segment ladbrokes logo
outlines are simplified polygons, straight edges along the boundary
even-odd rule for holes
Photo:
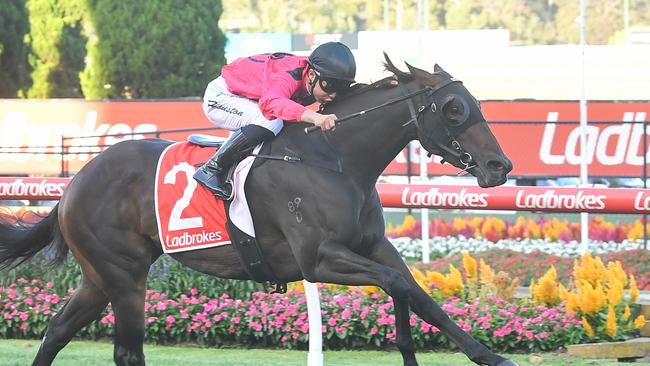
[[[402,203],[407,206],[421,206],[419,205],[437,207],[469,207],[482,208],[488,206],[487,197],[490,196],[486,193],[481,194],[468,192],[468,190],[463,188],[458,192],[440,192],[439,188],[433,188],[426,192],[411,192],[407,186],[402,193]]]
[[[558,208],[563,209],[588,210],[605,209],[605,195],[594,195],[586,194],[581,190],[574,194],[556,194],[554,190],[548,190],[541,194],[525,193],[525,190],[518,190],[516,197],[516,208],[553,209]]]
[[[39,182],[26,182],[22,179],[17,179],[12,182],[0,182],[0,197],[5,196],[33,196],[56,197],[60,197],[63,193],[67,183],[58,183],[50,182],[46,179],[43,179]]]
[[[171,248],[175,248],[184,247],[202,244],[209,244],[214,243],[220,241],[223,237],[221,231],[210,232],[202,230],[201,232],[197,233],[193,233],[183,232],[183,234],[179,236],[173,236],[167,235],[166,238],[167,247]]]

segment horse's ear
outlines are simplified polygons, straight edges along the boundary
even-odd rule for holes
[[[383,54],[385,59],[385,64],[387,69],[392,71],[393,70],[399,70],[392,62],[386,52],[384,50]]]
[[[434,66],[434,72],[444,72],[443,68],[436,63]]]
[[[430,78],[431,76],[432,75],[428,72],[424,70],[415,67],[406,62],[405,62],[410,72],[415,78],[419,79],[423,79]]]
[[[385,69],[391,72],[399,79],[405,80],[409,80],[412,79],[412,76],[398,69],[392,62],[385,51],[384,53],[385,61],[384,63]]]

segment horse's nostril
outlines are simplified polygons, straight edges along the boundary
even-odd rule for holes
[[[487,162],[486,166],[487,166],[489,170],[494,171],[502,171],[506,169],[505,165],[501,162],[496,160],[491,160]]]

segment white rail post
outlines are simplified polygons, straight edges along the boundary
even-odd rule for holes
[[[322,338],[322,324],[320,302],[319,294],[316,284],[303,280],[308,311],[309,333],[309,337],[308,366],[323,366]]]

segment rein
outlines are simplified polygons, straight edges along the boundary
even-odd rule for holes
[[[357,112],[343,117],[336,120],[335,124],[337,125],[344,122],[363,115],[370,112],[398,103],[411,98],[418,95],[428,92],[433,93],[441,88],[433,88],[428,86],[424,88],[410,93],[402,96],[398,98],[395,98],[376,106]],[[320,130],[320,127],[316,126],[311,126],[304,129],[305,135],[315,131]],[[444,86],[448,84],[442,85]]]

